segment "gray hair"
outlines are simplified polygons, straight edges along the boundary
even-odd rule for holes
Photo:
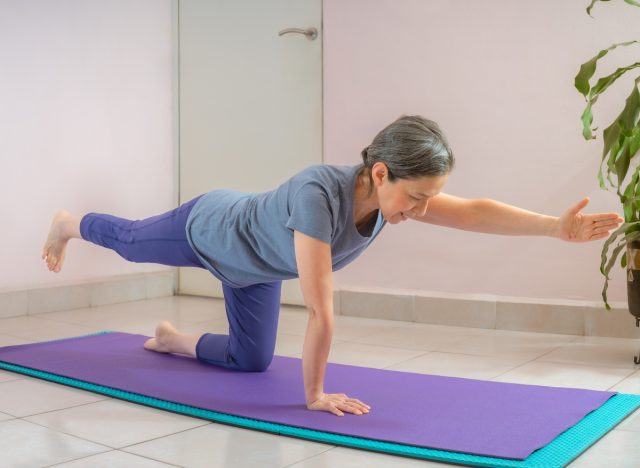
[[[364,165],[360,173],[366,172],[369,177],[369,187],[372,192],[371,167],[378,162],[382,162],[387,166],[389,181],[393,182],[397,179],[413,179],[425,176],[439,176],[448,174],[454,167],[454,156],[444,135],[437,123],[420,116],[402,116],[377,134],[372,143],[361,152]]]

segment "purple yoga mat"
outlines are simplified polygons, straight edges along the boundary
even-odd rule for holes
[[[0,361],[6,362],[173,402],[249,418],[357,437],[500,458],[524,459],[596,409],[615,393],[611,392],[502,383],[383,370],[336,364],[328,364],[324,391],[346,393],[371,405],[373,410],[368,415],[336,417],[330,413],[309,411],[305,408],[300,359],[276,356],[265,373],[244,373],[216,368],[187,357],[146,351],[142,345],[148,337],[122,333],[110,333],[57,341],[0,348]]]

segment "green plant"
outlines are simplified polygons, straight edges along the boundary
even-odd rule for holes
[[[629,243],[640,239],[640,137],[640,94],[638,88],[640,80],[638,76],[622,110],[614,122],[603,131],[603,147],[602,158],[598,176],[600,187],[606,190],[615,189],[623,206],[625,222],[617,229],[603,245],[600,270],[605,277],[602,295],[606,308],[610,309],[607,297],[607,292],[610,272],[620,254]],[[583,64],[575,78],[575,87],[585,98],[587,103],[581,118],[583,126],[583,135],[586,140],[596,139],[594,133],[598,128],[592,128],[593,118],[592,109],[599,96],[626,73],[640,67],[640,61],[620,68],[609,75],[599,78],[592,87],[590,82],[596,71],[597,62],[614,49],[640,43],[640,39],[616,44],[600,51],[595,57]],[[627,254],[625,250],[621,258],[621,268],[627,267]],[[593,0],[587,8],[589,16],[593,7],[597,2],[611,0]],[[640,8],[640,2],[633,0],[623,0],[629,4]]]

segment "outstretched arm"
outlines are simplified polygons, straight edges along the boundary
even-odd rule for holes
[[[529,211],[490,199],[465,199],[441,193],[429,200],[428,210],[425,215],[415,219],[424,222],[459,229],[492,234],[515,235],[549,236],[572,242],[584,242],[606,238],[623,220],[617,213],[583,214],[582,210],[590,201],[587,197],[568,209],[558,218]]]
[[[332,338],[334,321],[333,309],[332,266],[330,245],[294,230],[294,243],[297,266],[303,297],[309,313],[309,318],[303,348],[303,356],[302,360],[305,395],[308,409],[327,411],[342,417],[345,412],[357,414],[367,413],[370,407],[358,400],[343,394],[325,394],[323,385],[325,370]]]

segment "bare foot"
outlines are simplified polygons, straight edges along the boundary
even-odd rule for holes
[[[156,333],[155,338],[151,338],[144,343],[144,348],[157,352],[168,353],[173,352],[172,343],[172,338],[178,334],[177,330],[169,321],[163,321],[158,324],[155,333]]]
[[[67,243],[73,236],[75,224],[78,224],[77,219],[65,210],[61,210],[54,216],[48,236],[42,251],[42,259],[45,260],[50,271],[56,272],[60,272],[64,261]]]

